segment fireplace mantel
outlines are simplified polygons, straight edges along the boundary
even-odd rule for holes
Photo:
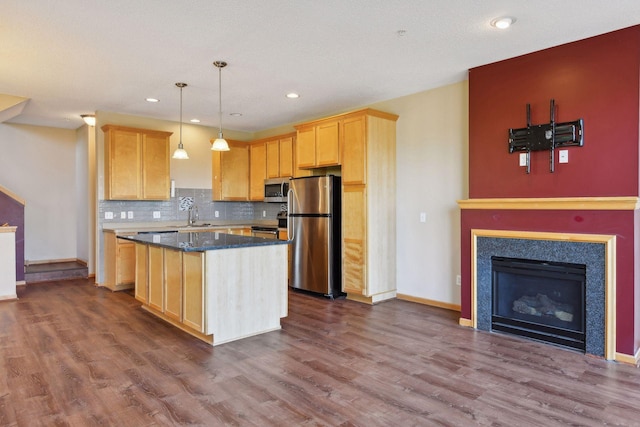
[[[640,198],[632,196],[626,196],[622,197],[578,197],[556,198],[488,198],[457,200],[460,209],[506,210],[633,210],[640,209]]]

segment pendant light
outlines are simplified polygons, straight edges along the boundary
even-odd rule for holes
[[[178,147],[174,152],[172,157],[175,159],[189,159],[188,152],[184,149],[182,141],[182,126],[183,122],[182,115],[182,93],[183,89],[188,84],[179,82],[174,84],[180,88],[180,137]]]
[[[210,150],[217,151],[228,151],[230,150],[229,146],[227,142],[223,137],[222,128],[222,105],[221,82],[221,69],[228,65],[223,61],[216,61],[212,64],[217,67],[219,71],[219,130],[218,137],[213,143]]]

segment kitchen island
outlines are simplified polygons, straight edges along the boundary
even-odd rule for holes
[[[280,319],[287,316],[288,305],[287,290],[287,241],[274,240],[215,232],[195,232],[183,233],[171,232],[167,233],[151,233],[117,237],[135,242],[136,263],[135,272],[135,298],[142,303],[143,308],[158,317],[210,344],[215,345],[275,330],[280,329]]]

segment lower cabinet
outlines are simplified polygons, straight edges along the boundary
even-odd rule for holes
[[[148,274],[147,278],[148,282],[148,305],[155,310],[162,312],[164,308],[164,270],[163,266],[164,260],[164,251],[162,248],[154,246],[149,246],[148,251],[148,265],[147,270]]]
[[[205,289],[204,282],[205,277],[204,272],[204,254],[200,252],[185,252],[183,255],[183,293],[182,297],[183,303],[183,316],[182,323],[186,326],[204,334],[206,325],[204,320],[205,310],[204,303],[205,299],[204,290]]]
[[[105,268],[105,277],[104,286],[113,291],[117,291],[134,288],[135,280],[135,252],[134,243],[122,239],[118,239],[116,233],[112,232],[104,232]]]
[[[182,296],[183,292],[182,287],[182,264],[183,252],[181,251],[164,249],[164,298],[164,304],[163,313],[167,316],[178,321],[182,321]]]
[[[136,258],[135,265],[135,291],[134,293],[136,300],[148,305],[148,286],[147,282],[148,262],[148,246],[143,244],[135,243],[135,254]]]
[[[204,272],[204,252],[186,252],[141,244],[135,244],[136,264],[135,298],[154,311],[160,313],[177,325],[181,324],[198,333],[205,333],[205,323]]]

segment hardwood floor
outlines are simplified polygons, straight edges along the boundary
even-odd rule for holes
[[[389,301],[372,307],[345,300],[330,301],[294,292],[290,294],[290,315],[282,321],[284,329],[213,348],[145,313],[131,295],[94,287],[90,280],[72,280],[19,287],[19,300],[0,304],[0,425],[35,426],[65,425],[74,426],[104,425],[123,426],[173,425],[302,426],[467,426],[640,425],[640,370],[634,366],[619,364],[538,343],[457,326],[457,313],[398,300]]]

